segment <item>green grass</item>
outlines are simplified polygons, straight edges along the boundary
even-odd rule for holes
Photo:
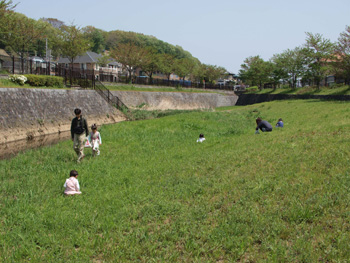
[[[81,164],[77,164],[71,141],[23,153],[12,159],[0,161],[0,262],[346,262],[350,257],[350,162],[350,104],[342,102],[328,102],[313,100],[300,101],[277,101],[247,106],[222,108],[214,112],[189,112],[157,119],[126,122],[105,126],[100,129],[103,140],[100,156],[94,159],[86,149],[86,157]],[[71,169],[78,170],[82,196],[63,197],[63,184]],[[255,118],[259,116],[275,125],[279,117],[284,119],[285,127],[272,132],[255,135]],[[200,132],[205,134],[206,141],[201,144],[195,142]]]
[[[245,93],[260,94],[284,94],[317,95],[350,95],[350,86],[346,85],[342,86],[334,85],[336,86],[326,87],[321,87],[318,91],[315,86],[311,86],[293,89],[287,88],[278,88],[275,90],[269,88],[267,89],[263,89],[259,91],[257,87],[252,87],[247,89],[249,90]]]
[[[186,88],[180,87],[176,88],[170,87],[136,87],[132,85],[106,85],[107,88],[112,91],[133,91],[154,92],[178,92],[199,93],[219,93],[220,95],[220,91],[217,92],[199,89]],[[7,79],[1,79],[0,77],[0,88],[34,88],[32,89],[38,88],[43,89],[41,88],[48,89],[71,89],[68,87],[49,87],[43,86],[37,87],[31,86],[28,84],[26,84],[22,86]]]

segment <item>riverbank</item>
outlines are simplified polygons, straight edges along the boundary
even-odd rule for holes
[[[235,107],[222,111],[204,111],[180,114],[146,121],[122,122],[115,125],[104,125],[101,132],[103,139],[100,157],[92,157],[91,149],[85,149],[86,158],[78,165],[71,141],[62,142],[52,147],[44,147],[21,154],[10,160],[0,160],[0,262],[56,262],[58,258],[63,262],[300,262],[346,262],[350,257],[350,224],[348,218],[350,211],[349,177],[350,169],[348,164],[350,132],[350,104],[342,102],[309,100],[267,102],[251,106]],[[78,170],[82,195],[64,198],[64,183],[72,169]],[[281,117],[285,120],[285,127],[255,136],[255,119],[260,115],[273,124]],[[196,143],[199,133],[204,133],[207,141]]]
[[[0,137],[0,143],[5,143],[18,140],[27,139],[50,134],[57,134],[70,130],[71,119],[75,116],[73,112],[75,108],[81,108],[84,116],[87,118],[89,124],[96,123],[97,125],[115,123],[126,120],[125,115],[110,105],[94,90],[77,90],[26,88],[0,88],[0,124],[3,129],[3,136]],[[238,98],[235,94],[201,93],[161,92],[119,91],[112,91],[112,93],[120,98],[128,107],[147,110],[189,109],[207,109],[235,105]]]
[[[70,130],[71,121],[74,116],[73,112],[75,108],[81,108],[84,116],[88,121],[89,125],[95,123],[99,125],[104,124],[116,123],[125,120],[125,116],[119,111],[110,105],[94,91],[76,90],[58,90],[36,89],[0,88],[0,124],[2,128],[2,135],[0,138],[0,143],[6,143],[19,140],[26,139],[30,140],[38,136],[53,134],[59,134]]]

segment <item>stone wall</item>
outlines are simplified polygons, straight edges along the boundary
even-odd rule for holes
[[[92,90],[74,90],[7,88],[0,88],[0,124],[2,128],[2,136],[0,136],[0,143],[8,142],[42,135],[60,133],[70,130],[71,121],[74,116],[73,112],[75,108],[81,108],[84,116],[87,118],[89,126],[93,123],[100,124],[114,123],[125,120],[123,114],[110,105],[96,92]],[[191,93],[169,92],[144,92],[112,91],[129,107],[136,107],[144,104],[143,109],[157,109],[161,110],[172,109],[204,109],[235,105],[238,97],[232,94],[228,95],[223,95],[215,93]]]
[[[137,107],[141,105],[144,105],[143,109],[153,110],[180,109],[205,109],[221,107],[226,106],[234,106],[239,97],[233,94],[224,95],[216,93],[202,93],[168,92],[143,92],[121,91],[113,91],[113,94],[119,97],[123,103],[124,103],[129,107]]]
[[[75,108],[81,108],[84,117],[86,117],[90,126],[92,123],[101,124],[114,123],[125,120],[124,116],[117,110],[106,102],[102,97],[92,90],[60,90],[13,88],[0,88],[0,124],[2,128],[2,136],[0,136],[0,143],[7,142],[49,134],[59,133],[70,130],[71,119],[75,116],[73,112]]]

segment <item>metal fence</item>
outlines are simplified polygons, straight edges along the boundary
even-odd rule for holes
[[[23,58],[12,56],[6,56],[0,55],[0,71],[1,71],[13,74],[30,74],[47,75],[51,75],[54,71],[56,66],[54,63],[41,61],[36,59],[30,58]]]
[[[29,58],[22,58],[11,56],[0,56],[0,72],[3,71],[13,74],[26,74],[49,75],[54,75],[63,77],[66,85],[71,86],[80,86],[84,88],[93,88],[95,81],[120,83],[144,85],[161,86],[178,87],[220,90],[230,90],[238,91],[244,89],[227,83],[226,85],[218,84],[214,85],[201,82],[197,82],[185,80],[172,80],[156,78],[151,78],[143,76],[134,76],[130,79],[124,75],[119,75],[111,73],[107,71],[99,70],[91,70],[67,67],[51,62],[40,61],[40,60]]]
[[[74,69],[56,66],[54,70],[52,71],[52,75],[59,76],[64,78],[64,82],[66,86],[79,86],[83,88],[94,88],[96,78],[95,77],[95,71],[93,70],[83,70],[72,68]]]
[[[244,90],[244,87],[242,86],[230,84],[227,83],[226,85],[220,84],[207,84],[203,82],[198,82],[186,80],[185,81],[181,80],[173,80],[153,78],[151,79],[147,77],[142,76],[140,77],[133,77],[130,82],[130,80],[127,80],[124,76],[118,78],[117,82],[122,83],[128,83],[142,85],[162,86],[177,87],[193,88],[220,90],[239,91]]]

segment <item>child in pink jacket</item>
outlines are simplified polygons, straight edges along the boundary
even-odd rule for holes
[[[64,194],[66,195],[70,195],[81,194],[80,189],[79,183],[77,177],[78,177],[78,173],[76,170],[72,170],[70,173],[70,178],[66,179],[66,181],[64,185],[65,189]]]

